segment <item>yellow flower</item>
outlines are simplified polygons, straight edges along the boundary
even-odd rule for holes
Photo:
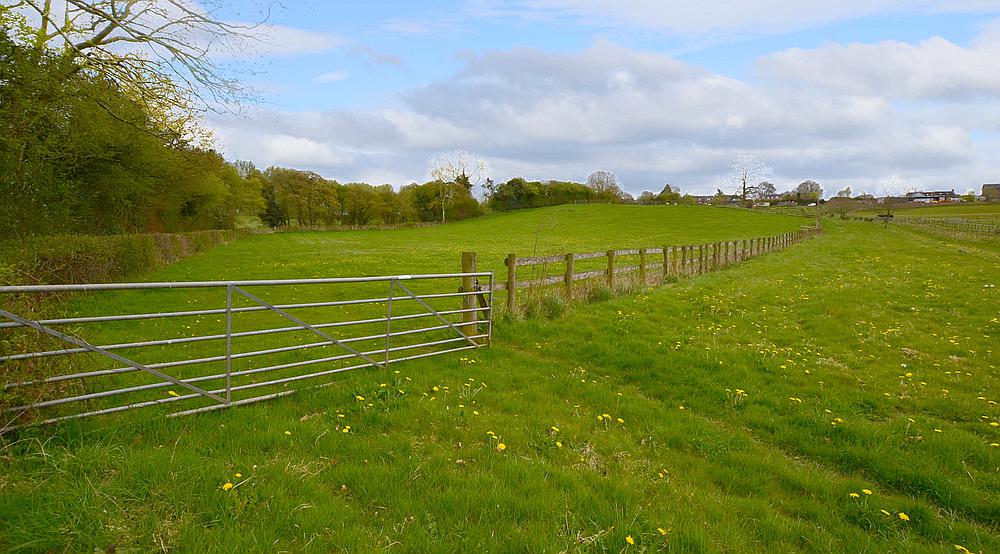
[[[971,551],[970,551],[965,547],[961,545],[957,544],[954,545],[954,546],[956,550],[957,551],[964,554],[971,554]]]
[[[887,516],[891,516],[891,514],[887,511],[883,509],[879,510],[885,515]]]
[[[238,472],[234,474],[236,478],[241,478],[242,476],[242,474]]]
[[[910,521],[910,519],[908,515],[902,512],[899,512],[898,515],[899,519],[903,521]]]
[[[550,428],[553,432],[558,433],[561,431],[555,426],[551,426]]]
[[[168,390],[167,393],[169,395],[174,397],[178,397],[180,396],[179,394],[172,390]]]
[[[871,495],[873,494],[871,490],[867,489],[862,489],[862,492],[867,495]]]
[[[667,530],[666,530],[662,528],[657,528],[657,531],[662,535],[660,536],[664,536],[667,534]]]
[[[506,445],[505,444],[501,442],[502,443],[498,443],[497,448],[498,451],[503,451],[506,449]]]
[[[437,392],[439,392],[440,388],[437,386],[433,386],[432,389],[432,391]]]
[[[234,486],[232,483],[227,481],[224,485],[223,483],[222,489],[225,491],[228,491],[232,489]]]
[[[624,419],[619,417],[618,419],[617,417],[617,421],[619,424],[623,424],[624,423]]]
[[[629,545],[633,545],[636,543],[631,535],[627,535],[626,537],[626,541]]]
[[[291,435],[291,432],[286,430],[285,432],[284,430],[284,434],[287,435]]]
[[[361,395],[357,395],[355,396],[356,400],[360,401],[364,401],[365,399],[365,397]]]
[[[555,445],[556,443],[557,448],[562,448],[563,445],[561,441],[556,441]]]
[[[855,492],[852,492],[848,495],[852,498],[859,498],[860,496],[859,494]]]

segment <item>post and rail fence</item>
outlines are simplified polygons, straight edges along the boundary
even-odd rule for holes
[[[466,254],[463,273],[306,279],[16,286],[0,286],[0,295],[28,295],[83,292],[108,295],[100,305],[143,305],[147,313],[109,313],[37,320],[0,309],[0,389],[0,434],[30,424],[50,423],[153,406],[182,406],[167,416],[178,416],[246,404],[293,394],[298,381],[314,381],[347,371],[365,368],[387,369],[391,364],[488,346],[492,335],[494,273],[476,271],[474,256]],[[180,302],[219,306],[203,309],[176,310]],[[458,280],[462,285],[441,290],[441,284]],[[148,311],[148,306],[164,306],[163,311]],[[322,387],[333,383],[324,379],[313,386]],[[460,298],[461,308],[448,304]],[[136,340],[136,333],[153,333]]]
[[[664,280],[714,271],[736,263],[787,247],[819,234],[822,230],[818,224],[805,226],[796,231],[771,236],[720,242],[644,248],[610,250],[602,252],[574,253],[549,256],[520,257],[516,254],[509,254],[504,261],[507,273],[507,280],[496,283],[494,290],[506,290],[506,310],[513,313],[517,311],[517,290],[561,284],[563,296],[569,301],[575,300],[574,282],[603,278],[604,285],[613,291],[623,277],[635,277],[640,286],[646,287],[654,280]],[[565,264],[563,274],[533,279],[520,279],[518,269],[536,266],[548,266],[552,264]],[[603,268],[577,272],[577,263],[603,258],[606,262]],[[635,261],[629,265],[620,265],[619,260],[628,256]]]

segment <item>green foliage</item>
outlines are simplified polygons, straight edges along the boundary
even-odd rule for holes
[[[535,181],[527,181],[519,176],[497,185],[488,184],[486,201],[488,206],[495,211],[506,211],[518,209],[542,207],[574,203],[584,203],[599,200],[597,194],[591,188],[579,183],[556,181],[539,182]]]
[[[111,282],[144,273],[176,260],[204,251],[214,246],[231,242],[235,237],[232,231],[211,230],[176,234],[128,234],[107,236],[91,235],[80,235],[41,237],[0,242],[0,285],[45,283],[50,284]]]
[[[57,52],[24,47],[10,38],[10,30],[0,28],[0,203],[6,208],[0,212],[0,238],[69,233],[97,234],[234,228],[238,216],[258,212],[261,201],[258,181],[245,179],[217,153],[188,144],[190,137],[181,134],[122,89],[79,66]]]

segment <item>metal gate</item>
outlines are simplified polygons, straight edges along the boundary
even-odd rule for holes
[[[388,369],[389,364],[488,346],[492,334],[493,272],[467,273],[309,279],[23,286],[0,287],[0,292],[11,306],[31,295],[77,293],[66,301],[74,316],[36,320],[0,308],[0,381],[5,381],[0,399],[0,434],[25,425],[55,422],[146,407],[181,406],[181,410],[168,411],[167,416],[187,415],[294,394],[293,384],[363,368]],[[326,386],[333,383],[325,380],[305,388]]]

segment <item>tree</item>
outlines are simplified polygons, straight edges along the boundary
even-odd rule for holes
[[[192,112],[210,109],[218,104],[233,106],[249,97],[248,89],[216,62],[219,52],[236,52],[257,39],[258,25],[246,25],[224,21],[216,15],[229,8],[223,0],[207,3],[194,0],[63,0],[54,3],[50,0],[21,0],[1,9],[22,28],[29,29],[21,38],[36,51],[57,50],[75,65],[75,71],[84,71],[100,76],[125,91],[149,112],[164,118],[165,126],[182,135],[191,130]]]
[[[899,193],[903,187],[902,181],[898,175],[892,174],[882,175],[877,186],[880,196],[879,202],[878,217],[887,221],[894,217],[895,205],[893,196]]]
[[[852,194],[852,189],[849,185],[845,188],[837,191],[836,196],[840,198],[851,198],[853,193]]]
[[[593,190],[598,200],[616,202],[622,200],[622,192],[617,177],[613,172],[605,170],[598,170],[589,175],[587,181],[587,186]]]
[[[740,197],[741,202],[744,206],[748,204],[748,199],[752,194],[755,183],[759,183],[768,177],[772,172],[771,168],[753,156],[749,155],[742,155],[735,158],[730,165],[732,173],[729,179],[729,185],[736,195]]]
[[[432,180],[440,181],[444,183],[454,183],[462,186],[469,191],[487,177],[490,171],[488,161],[480,155],[461,150],[453,150],[436,154],[429,162],[429,174]]]
[[[763,181],[758,184],[748,189],[748,195],[756,201],[761,201],[776,194],[777,190],[775,185],[769,181]]]
[[[681,203],[683,200],[680,187],[676,187],[666,183],[657,198],[660,204],[668,204]]]
[[[796,187],[795,191],[800,199],[810,199],[814,201],[822,197],[823,192],[823,188],[818,182],[811,180],[805,180]]]
[[[652,192],[647,190],[642,192],[637,199],[637,203],[643,205],[652,205],[658,203],[658,196]]]

